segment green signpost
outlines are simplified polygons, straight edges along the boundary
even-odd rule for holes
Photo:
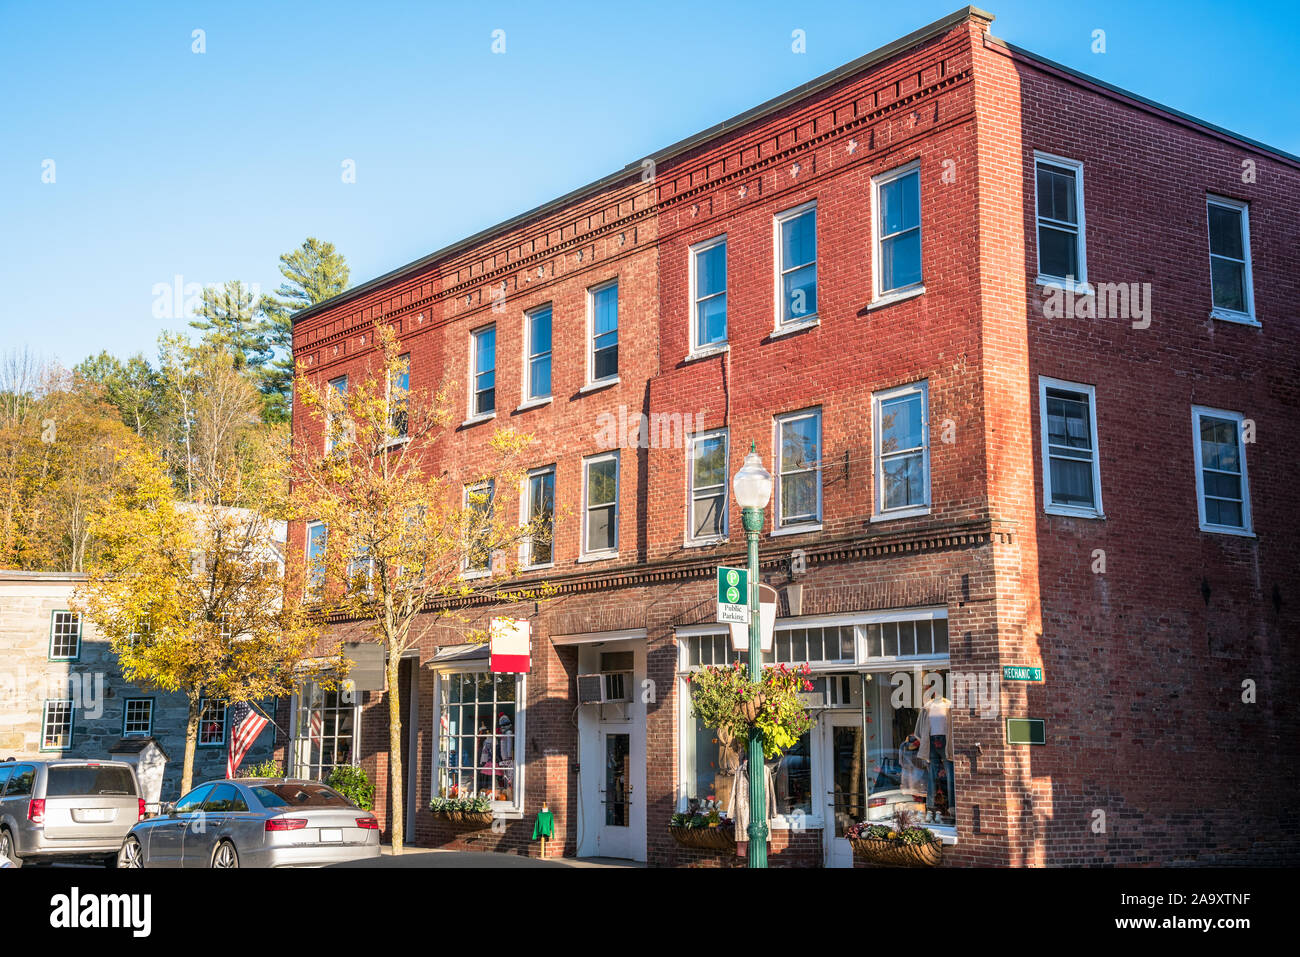
[[[749,602],[749,578],[747,569],[719,566],[717,570],[717,621],[722,622],[730,622],[746,624],[750,621]]]

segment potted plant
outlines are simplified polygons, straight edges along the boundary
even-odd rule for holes
[[[911,824],[912,816],[908,811],[899,811],[892,824],[873,824],[862,822],[849,826],[845,835],[852,845],[855,856],[867,862],[882,866],[911,867],[930,867],[939,865],[942,858],[942,844],[929,829]]]
[[[487,795],[475,794],[466,797],[437,796],[430,800],[430,810],[436,815],[454,823],[465,823],[481,827],[492,825],[493,817],[491,801]]]

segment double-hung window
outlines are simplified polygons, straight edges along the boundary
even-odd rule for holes
[[[1193,406],[1193,424],[1196,478],[1200,526],[1203,531],[1253,535],[1246,465],[1243,418],[1239,413]]]
[[[552,393],[551,375],[552,371],[552,308],[548,305],[525,314],[525,338],[526,396],[529,401],[549,398]]]
[[[152,732],[152,722],[153,698],[127,698],[124,704],[123,736],[149,736]]]
[[[777,330],[814,321],[817,315],[816,203],[812,202],[775,215],[775,234],[777,318],[776,326]]]
[[[410,354],[404,354],[398,358],[398,365],[391,377],[390,390],[390,426],[393,442],[401,442],[408,437],[408,416],[410,377]]]
[[[799,529],[818,526],[821,521],[822,492],[821,485],[821,460],[822,454],[821,409],[812,409],[780,416],[776,421],[777,474],[776,529]]]
[[[920,164],[919,160],[873,178],[873,218],[874,298],[878,300],[899,297],[922,291]]]
[[[1255,324],[1251,274],[1248,206],[1243,202],[1212,196],[1207,199],[1208,230],[1213,312],[1214,318]]]
[[[490,416],[495,410],[495,376],[496,330],[494,325],[474,331],[471,336],[471,418]]]
[[[612,555],[618,551],[618,534],[619,453],[615,451],[592,456],[584,460],[584,503],[582,552],[584,556],[598,557]]]
[[[1087,285],[1082,162],[1035,152],[1036,231],[1037,235],[1038,279],[1039,283],[1064,284],[1073,288]]]
[[[710,239],[691,247],[692,329],[692,351],[696,352],[727,343],[727,241],[724,235]]]
[[[523,518],[530,531],[528,538],[522,545],[522,564],[528,567],[548,566],[554,562],[554,498],[555,466],[547,466],[529,472],[526,477],[524,487]]]
[[[1039,390],[1045,508],[1048,512],[1085,517],[1100,517],[1102,513],[1094,387],[1040,377]]]
[[[491,548],[494,496],[494,481],[489,480],[464,487],[464,508],[467,530],[467,543],[464,570],[467,575],[485,575],[491,572]]]
[[[876,493],[874,518],[893,518],[923,513],[928,510],[930,498],[929,471],[928,383],[918,382],[875,393],[873,397],[873,429]]]
[[[343,421],[345,414],[344,403],[349,379],[344,375],[329,381],[326,396],[327,403],[325,437],[325,452],[329,452],[347,438],[343,433],[346,426]]]
[[[588,290],[590,327],[589,382],[595,384],[616,378],[618,374],[618,284],[616,280]]]
[[[445,798],[487,797],[494,812],[509,814],[522,812],[524,763],[515,744],[524,742],[525,700],[525,676],[517,674],[494,674],[484,670],[438,673],[435,706],[438,712],[435,780],[436,796]]]
[[[73,742],[74,699],[59,699],[45,701],[42,726],[41,750],[64,750],[71,747]]]
[[[718,542],[727,537],[728,499],[728,434],[726,429],[698,434],[691,437],[688,446],[689,491],[688,540],[693,543]]]
[[[64,610],[53,611],[51,619],[51,630],[48,659],[54,661],[66,661],[78,659],[80,654],[80,643],[82,623],[80,613]]]
[[[219,746],[225,744],[226,706],[225,702],[210,698],[202,698],[200,702],[200,712],[197,744],[201,746]]]
[[[306,583],[309,596],[319,600],[323,595],[326,572],[326,558],[327,530],[324,524],[318,521],[308,522],[306,529]]]

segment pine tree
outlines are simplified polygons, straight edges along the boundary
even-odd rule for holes
[[[272,344],[268,337],[270,323],[261,317],[261,304],[250,289],[238,280],[226,281],[221,287],[208,287],[204,289],[198,318],[190,322],[190,326],[203,332],[203,343],[225,349],[232,355],[236,370],[257,373],[272,359]]]

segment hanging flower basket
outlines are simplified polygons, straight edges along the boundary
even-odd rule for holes
[[[933,867],[941,864],[943,843],[931,835],[929,841],[907,840],[901,837],[889,838],[850,835],[848,838],[852,846],[855,857],[865,862],[880,866],[899,867]]]
[[[437,797],[431,800],[430,809],[436,817],[446,820],[452,823],[469,825],[476,828],[491,826],[493,819],[490,802],[487,798],[477,795],[467,798],[453,798]]]
[[[713,826],[699,827],[669,826],[669,832],[680,846],[695,849],[735,852],[735,833],[733,827]]]
[[[806,663],[794,669],[785,664],[765,667],[759,680],[751,680],[737,660],[730,666],[706,666],[689,676],[693,713],[705,727],[715,729],[724,746],[732,741],[747,741],[752,730],[760,736],[765,759],[771,760],[785,753],[812,727],[813,722],[799,695],[812,689],[809,667]]]
[[[452,823],[470,825],[477,827],[486,827],[492,825],[494,815],[490,812],[480,812],[448,810],[450,811],[436,811],[434,816],[448,821]]]

